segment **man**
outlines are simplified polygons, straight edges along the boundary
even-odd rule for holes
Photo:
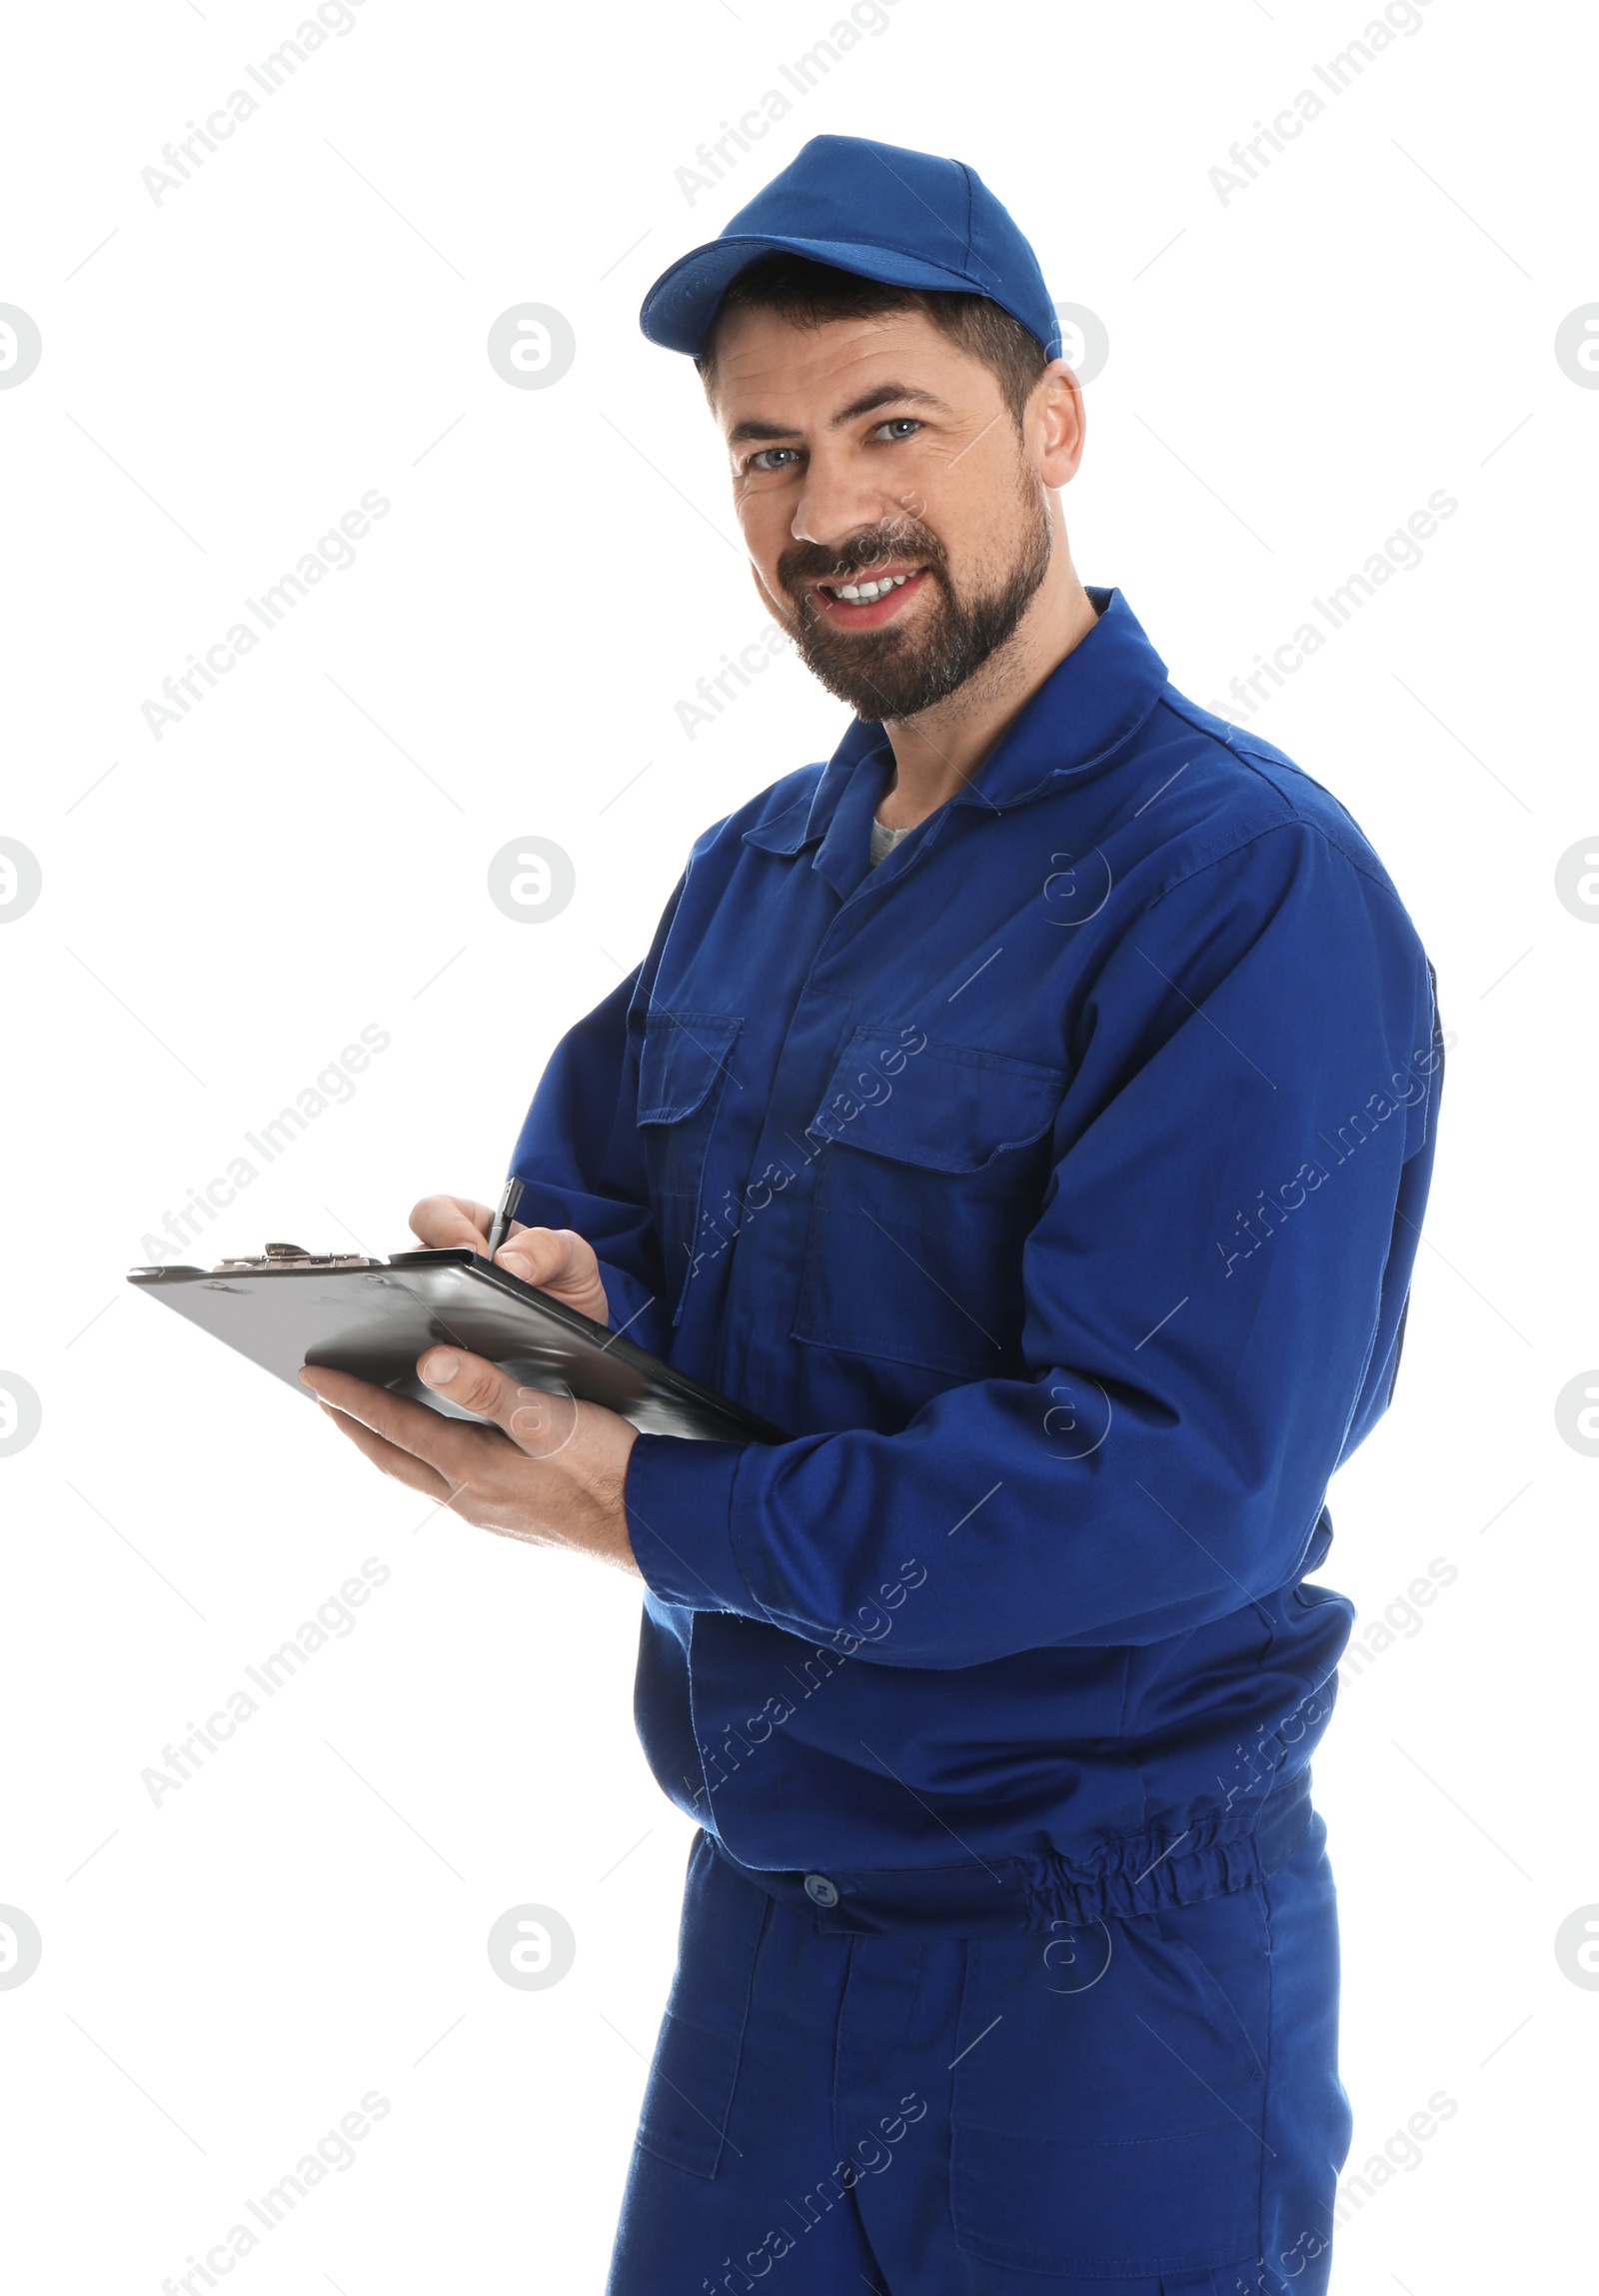
[[[587,1550],[646,1581],[636,1717],[662,1786],[696,1820],[677,1973],[646,2096],[612,2271],[612,2296],[755,2288],[944,2296],[1323,2290],[1349,2111],[1336,2071],[1336,1931],[1331,1876],[1307,1788],[1353,1606],[1304,1578],[1327,1553],[1326,1481],[1389,1401],[1433,1148],[1441,1049],[1429,963],[1387,876],[1348,814],[1277,751],[1184,701],[1120,595],[1078,583],[1058,500],[1082,453],[1082,404],[1032,250],[971,170],[891,146],[823,136],[646,298],[650,339],[693,355],[730,453],[736,503],[762,600],[854,718],[828,764],[795,771],[699,840],[643,965],[557,1049],[514,1153],[532,1215],[500,1259],[793,1432],[750,1447],[641,1435],[596,1406],[556,1407],[484,1361],[434,1349],[421,1375],[497,1423],[471,1428],[329,1371],[305,1374],[348,1434],[383,1468],[498,1531]],[[436,1196],[413,1215],[424,1242],[486,1244],[486,1207]]]

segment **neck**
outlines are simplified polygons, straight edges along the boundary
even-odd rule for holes
[[[1002,732],[1040,685],[1095,625],[1097,615],[1071,564],[1057,503],[1052,509],[1056,529],[1049,569],[1011,638],[973,676],[943,702],[913,718],[884,722],[895,765],[894,782],[877,809],[877,818],[888,828],[911,828],[967,786]]]

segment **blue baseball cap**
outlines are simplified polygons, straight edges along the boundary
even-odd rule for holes
[[[1033,250],[1001,204],[966,164],[860,138],[821,134],[809,140],[786,169],[731,219],[717,239],[678,259],[651,287],[641,308],[640,325],[647,339],[685,354],[699,355],[727,287],[739,273],[769,252],[786,252],[889,285],[986,296],[1035,337],[1051,360],[1061,355],[1061,329]]]

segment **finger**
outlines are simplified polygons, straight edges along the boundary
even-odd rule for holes
[[[421,1199],[413,1208],[410,1217],[412,1232],[430,1248],[469,1248],[484,1254],[493,1216],[490,1208],[471,1199],[437,1194]]]
[[[456,1487],[426,1462],[375,1434],[360,1421],[326,1403],[321,1403],[320,1408],[357,1448],[386,1474],[442,1503],[450,1500]]]
[[[538,1226],[515,1227],[496,1256],[497,1263],[505,1265],[528,1280],[546,1287],[570,1278],[578,1270],[573,1245],[579,1246],[581,1252],[593,1257],[592,1251],[574,1231]]]
[[[330,1367],[306,1364],[297,1376],[324,1402],[370,1429],[374,1434],[428,1464],[453,1485],[468,1483],[481,1465],[484,1442],[496,1440],[487,1429],[467,1426],[417,1402]]]
[[[597,1321],[609,1322],[609,1307],[594,1247],[576,1230],[532,1226],[516,1230],[495,1256],[497,1263],[519,1277],[549,1291]]]
[[[570,1392],[553,1393],[521,1385],[501,1368],[486,1359],[457,1348],[435,1346],[418,1359],[419,1378],[455,1403],[494,1421],[526,1455],[547,1459],[566,1447],[578,1429],[578,1407]]]

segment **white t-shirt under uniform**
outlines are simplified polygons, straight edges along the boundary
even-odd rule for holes
[[[869,853],[869,866],[875,868],[909,832],[907,828],[889,828],[873,817],[870,830]]]

